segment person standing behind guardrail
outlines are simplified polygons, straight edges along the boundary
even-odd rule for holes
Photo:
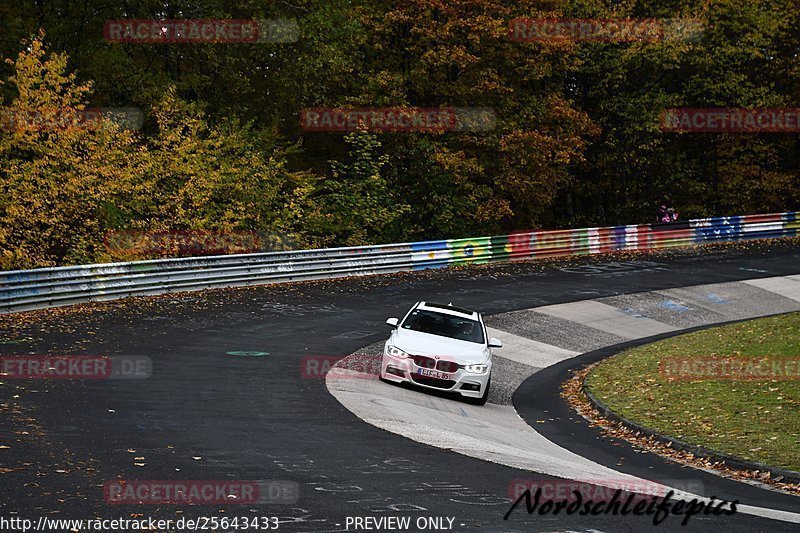
[[[668,217],[667,207],[666,205],[662,205],[658,208],[656,218],[656,222],[670,222],[671,218]]]
[[[671,207],[670,206],[667,210],[667,215],[668,219],[665,221],[670,222],[674,222],[678,220],[678,213]]]

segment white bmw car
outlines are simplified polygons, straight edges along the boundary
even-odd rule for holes
[[[390,318],[385,322],[393,328],[391,335],[385,344],[380,373],[380,379],[389,382],[413,384],[425,388],[458,393],[468,401],[481,405],[486,403],[491,382],[492,362],[492,348],[502,348],[502,343],[496,338],[488,339],[483,319],[477,312],[448,305],[425,302],[417,302],[401,321],[396,318]]]

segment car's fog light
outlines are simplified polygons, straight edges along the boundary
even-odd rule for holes
[[[405,374],[403,370],[399,369],[389,366],[387,366],[386,371],[387,374],[390,374],[403,378],[405,377]]]

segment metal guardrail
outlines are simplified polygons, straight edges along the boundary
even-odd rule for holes
[[[501,236],[354,247],[154,260],[0,272],[0,314],[134,296],[305,280],[313,280],[427,269],[465,264],[602,253],[624,250],[646,250],[750,239],[794,237],[800,225],[795,211],[786,213],[707,218],[670,223],[562,230],[517,232]]]

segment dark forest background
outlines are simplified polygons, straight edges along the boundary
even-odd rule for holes
[[[0,105],[17,113],[59,108],[138,107],[144,112],[143,127],[133,131],[101,124],[55,131],[38,128],[4,128],[0,133],[0,269],[118,260],[103,242],[108,230],[252,230],[291,242],[294,247],[349,245],[499,234],[521,229],[595,226],[651,222],[659,203],[673,204],[682,218],[795,210],[800,200],[800,139],[794,133],[671,133],[660,131],[662,110],[673,107],[800,108],[800,3],[795,0],[683,0],[599,1],[403,0],[175,1],[2,0],[0,10]],[[498,118],[490,131],[430,133],[312,133],[301,130],[298,114],[304,108],[332,106],[490,107]],[[102,35],[105,20],[124,19],[293,19],[301,30],[297,42],[249,44],[124,44],[107,42]],[[690,38],[667,38],[652,42],[515,42],[509,38],[509,22],[515,18],[697,18],[704,30]]]

